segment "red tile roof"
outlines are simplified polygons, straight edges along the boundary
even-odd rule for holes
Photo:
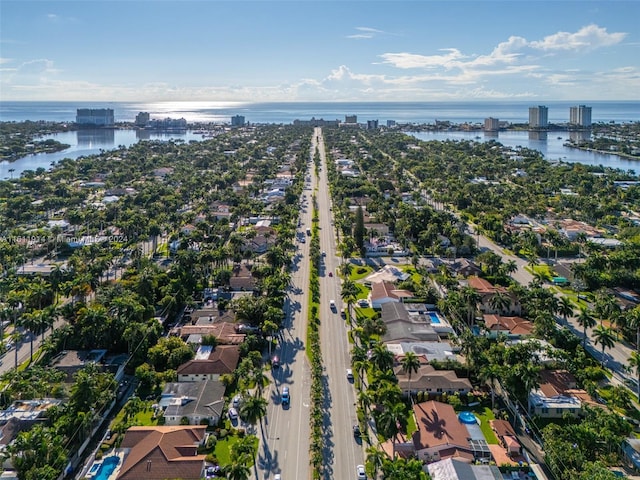
[[[469,449],[468,432],[465,426],[460,422],[456,413],[451,405],[435,401],[428,401],[414,405],[414,412],[418,429],[413,435],[414,446],[417,451],[429,448],[441,447]]]
[[[206,426],[148,426],[146,427],[132,427],[128,429],[121,444],[121,448],[130,449],[118,474],[117,480],[160,480],[170,478],[179,478],[185,480],[197,480],[201,478],[204,463],[205,455],[198,455],[197,446],[202,443],[205,435]]]

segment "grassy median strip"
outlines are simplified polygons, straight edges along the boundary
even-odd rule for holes
[[[324,414],[323,409],[325,393],[323,383],[323,369],[319,330],[320,325],[319,308],[320,297],[319,274],[320,249],[318,219],[318,213],[316,196],[314,194],[313,201],[312,234],[310,248],[310,258],[311,266],[310,285],[311,299],[308,316],[307,341],[307,353],[311,367],[311,403],[310,420],[311,426],[310,461],[313,468],[313,480],[321,479],[321,471],[323,463],[324,437],[323,430]]]

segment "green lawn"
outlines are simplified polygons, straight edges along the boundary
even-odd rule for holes
[[[229,435],[223,439],[219,439],[216,444],[214,453],[217,458],[220,465],[223,466],[231,463],[230,454],[230,447],[239,441],[239,437]]]
[[[219,465],[223,466],[227,465],[231,463],[230,454],[230,450],[233,445],[239,442],[240,438],[236,435],[228,435],[223,439],[219,439],[216,444],[214,452],[215,455],[218,460]],[[258,441],[258,437],[252,436],[254,443],[254,451],[257,451],[259,443]],[[252,462],[250,466],[254,466]]]
[[[139,426],[151,426],[158,425],[158,421],[160,417],[152,419],[153,414],[153,410],[151,406],[153,402],[149,401],[144,402],[146,407],[146,411],[142,411],[136,414],[133,420],[133,424]],[[124,409],[121,409],[116,416],[110,425],[112,426],[116,425],[122,422],[124,415]]]
[[[483,433],[488,444],[500,444],[495,434],[489,425],[489,421],[495,419],[495,416],[492,411],[490,407],[485,407],[480,405],[473,408],[465,407],[464,406],[463,410],[471,410],[477,416],[480,421],[480,427]]]
[[[373,272],[373,268],[369,266],[362,266],[354,265],[351,272],[350,277],[351,280],[356,281],[360,280],[364,278]],[[362,273],[357,273],[360,271]]]

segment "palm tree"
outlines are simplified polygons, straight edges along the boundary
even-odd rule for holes
[[[413,352],[410,351],[405,353],[405,354],[401,361],[402,371],[403,373],[408,375],[408,382],[409,386],[408,393],[411,404],[413,404],[413,400],[411,390],[411,379],[412,373],[417,373],[421,365],[420,360],[417,355]]]
[[[574,315],[574,305],[572,301],[566,296],[562,296],[559,301],[557,313],[559,313],[563,318],[566,325],[569,317]]]
[[[602,348],[602,354],[601,363],[604,368],[605,362],[605,349],[610,349],[614,347],[615,343],[615,333],[611,327],[606,327],[602,325],[599,325],[593,329],[594,343],[596,345],[600,344]]]
[[[586,349],[587,335],[587,328],[593,328],[597,323],[591,312],[588,308],[580,307],[580,312],[577,318],[577,322],[583,329],[583,348]]]
[[[406,419],[405,406],[401,403],[394,404],[389,404],[385,405],[378,419],[378,425],[382,433],[386,438],[390,438],[392,440],[393,450],[392,458],[395,458],[395,444],[397,439],[397,435],[402,431],[402,426]]]
[[[251,396],[245,400],[240,409],[240,416],[255,427],[255,425],[259,422],[262,431],[262,419],[266,414],[267,402],[262,396]]]
[[[640,306],[637,306],[627,312],[626,313],[626,323],[628,328],[635,330],[636,336],[636,351],[640,353]]]
[[[539,386],[539,375],[541,368],[538,364],[529,363],[523,363],[516,366],[516,373],[523,387],[523,392],[526,396],[528,409],[530,412],[530,392]]]
[[[632,351],[629,360],[629,366],[632,370],[635,369],[637,384],[636,386],[637,390],[638,399],[640,399],[640,353],[637,351]]]
[[[480,369],[479,376],[480,380],[484,381],[489,383],[491,391],[492,411],[495,407],[495,381],[499,379],[502,375],[502,369],[499,365],[495,364],[488,364]]]
[[[244,463],[234,462],[223,467],[223,472],[228,480],[248,480],[251,475],[251,471],[249,467]]]
[[[482,300],[480,294],[473,288],[469,286],[464,286],[461,291],[461,295],[466,305],[467,309],[467,323],[470,328],[473,325],[477,308],[481,301]]]
[[[382,467],[384,461],[388,459],[386,452],[374,445],[366,448],[366,453],[367,473],[372,476],[373,479],[376,479],[378,473]]]
[[[389,350],[385,344],[381,343],[377,343],[373,348],[370,356],[370,360],[379,370],[384,371],[393,368],[394,357],[393,353]]]
[[[346,277],[343,282],[341,292],[341,299],[347,303],[347,307],[349,314],[349,318],[353,319],[352,311],[352,307],[356,300],[359,290],[357,286],[353,281]]]
[[[508,310],[511,305],[511,298],[509,294],[505,292],[499,291],[493,294],[489,300],[489,303],[492,308],[497,311],[498,314],[501,314]]]

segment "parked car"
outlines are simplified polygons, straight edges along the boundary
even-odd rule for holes
[[[275,368],[279,368],[280,364],[279,356],[275,355],[272,358],[272,367]]]
[[[236,409],[239,408],[241,400],[241,396],[240,395],[236,395],[232,400],[232,407]]]
[[[334,300],[330,300],[329,304],[332,311],[335,311],[336,309],[336,305]]]
[[[233,407],[229,409],[228,414],[230,419],[233,420],[237,420],[238,418],[238,413],[236,409],[236,408],[233,408]]]

